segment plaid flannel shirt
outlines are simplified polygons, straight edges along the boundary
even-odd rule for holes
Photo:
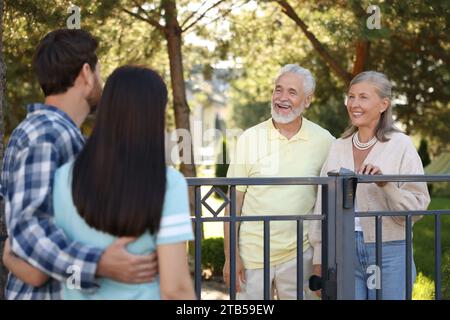
[[[86,246],[68,239],[62,231],[55,226],[53,219],[53,205],[52,194],[54,174],[57,168],[71,160],[82,150],[85,140],[79,129],[66,113],[54,107],[42,104],[30,104],[28,108],[27,118],[13,131],[5,152],[2,177],[2,193],[4,197],[7,228],[12,249],[15,254],[52,277],[46,284],[38,288],[27,285],[12,274],[9,274],[5,293],[6,299],[61,299],[61,286],[60,282],[70,280],[76,265],[80,271],[81,290],[94,290],[98,287],[95,281],[95,274],[98,262],[102,253],[101,249]]]

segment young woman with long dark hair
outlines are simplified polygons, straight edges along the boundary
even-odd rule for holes
[[[73,275],[71,283],[65,283],[63,299],[196,299],[189,273],[186,250],[186,241],[193,238],[189,215],[188,192],[185,178],[175,169],[166,167],[164,130],[167,99],[167,88],[159,75],[150,69],[133,66],[124,66],[115,70],[107,80],[99,106],[96,121],[91,135],[84,148],[74,162],[70,162],[58,169],[55,177],[53,199],[56,224],[71,238],[81,242],[99,247],[107,247],[118,237],[136,237],[128,247],[129,252],[144,255],[156,250],[158,256],[159,276],[155,282],[141,284],[127,284],[104,278],[99,278],[99,288],[93,293],[77,290],[77,278],[84,275],[77,273],[77,265],[72,269]]]

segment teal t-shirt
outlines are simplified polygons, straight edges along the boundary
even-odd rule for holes
[[[154,235],[147,232],[141,236],[127,247],[128,251],[133,254],[146,255],[155,251],[157,245],[182,242],[193,239],[192,227],[190,220],[188,193],[187,183],[182,174],[172,168],[167,168],[167,180],[166,191],[159,231]],[[56,170],[53,193],[54,215],[56,225],[62,229],[68,237],[80,243],[104,249],[114,242],[118,238],[95,229],[88,225],[78,213],[73,203],[71,187],[73,160]],[[72,289],[74,282],[63,284],[63,299],[74,299],[78,300],[91,299],[160,299],[160,293],[159,278],[150,283],[140,284],[126,284],[106,278],[98,278],[99,288],[93,293],[83,291],[79,289]]]

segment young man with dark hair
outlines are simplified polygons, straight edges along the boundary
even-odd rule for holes
[[[143,283],[152,281],[156,274],[157,264],[155,255],[137,256],[128,253],[125,247],[134,238],[120,238],[105,250],[81,244],[68,239],[63,232],[54,225],[53,216],[52,192],[54,175],[56,169],[72,159],[82,150],[85,140],[79,128],[89,114],[94,111],[101,97],[102,89],[99,64],[96,53],[98,43],[87,31],[62,29],[50,32],[42,39],[36,49],[33,59],[33,66],[45,96],[45,102],[28,105],[28,116],[12,133],[5,154],[1,183],[5,200],[5,212],[9,236],[3,257],[4,263],[10,270],[5,295],[9,299],[61,299],[61,281],[71,281],[82,289],[94,291],[97,287],[96,276],[111,278],[118,281],[129,283]]]

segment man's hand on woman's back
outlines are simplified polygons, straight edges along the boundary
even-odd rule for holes
[[[136,255],[129,253],[126,248],[126,246],[137,239],[133,237],[124,237],[118,239],[105,250],[99,261],[96,274],[99,276],[108,278],[125,283],[133,283],[133,284],[150,282],[154,280],[158,272],[158,264],[156,252],[145,256]]]

